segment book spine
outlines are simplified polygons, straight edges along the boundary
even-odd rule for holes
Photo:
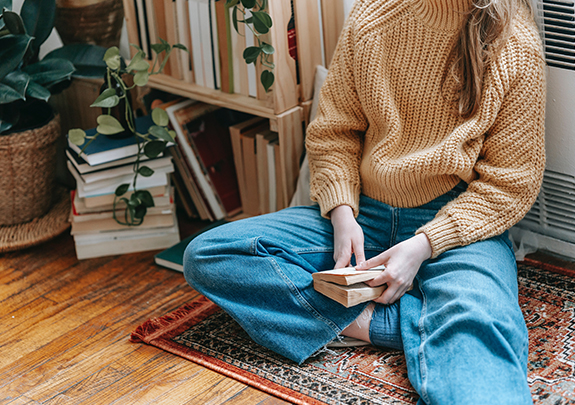
[[[178,37],[179,43],[185,46],[189,51],[191,47],[190,36],[189,14],[186,5],[186,0],[176,0],[176,19],[178,26]],[[178,53],[183,80],[189,83],[193,82],[192,68],[191,64],[190,53],[176,49],[172,51]]]
[[[194,74],[195,83],[205,87],[206,83],[204,71],[203,56],[203,51],[202,49],[204,45],[202,41],[200,25],[199,0],[188,0],[188,6],[190,22],[190,29],[192,45],[192,63]]]
[[[168,114],[176,132],[179,145],[181,146],[184,155],[189,163],[193,173],[195,174],[200,188],[203,192],[209,204],[211,210],[215,219],[223,219],[225,215],[213,190],[209,178],[204,174],[196,156],[188,142],[182,127],[178,121],[174,114],[174,110],[179,107],[184,107],[180,104],[167,109]]]

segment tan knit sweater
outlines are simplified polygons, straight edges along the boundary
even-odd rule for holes
[[[471,119],[463,119],[453,114],[453,106],[441,89],[442,78],[465,11],[470,7],[471,0],[357,0],[342,33],[324,85],[321,91],[317,118],[308,127],[306,142],[310,164],[312,198],[319,203],[323,216],[328,217],[331,209],[343,204],[351,206],[357,216],[360,193],[395,207],[416,207],[428,202],[450,190],[462,180],[469,184],[467,191],[443,208],[432,221],[417,231],[426,233],[431,243],[434,257],[455,246],[464,245],[499,234],[519,221],[529,209],[538,194],[545,164],[544,141],[545,69],[537,30],[526,9],[516,16],[511,37],[486,71],[480,109]]]

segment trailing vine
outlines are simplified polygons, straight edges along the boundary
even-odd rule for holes
[[[275,51],[272,45],[263,41],[262,36],[268,34],[273,22],[271,17],[266,10],[267,8],[267,0],[226,0],[226,7],[233,8],[232,15],[232,22],[235,30],[239,35],[238,24],[243,23],[253,34],[257,41],[257,45],[247,47],[243,52],[243,58],[247,64],[254,63],[259,59],[262,66],[265,68],[260,75],[260,80],[266,92],[273,85],[275,78],[273,71],[275,66],[271,60],[271,58]]]
[[[117,47],[112,47],[107,50],[103,58],[106,64],[106,79],[107,87],[90,106],[107,109],[107,114],[103,114],[97,117],[96,135],[90,136],[82,129],[71,129],[68,134],[70,142],[82,147],[80,154],[100,135],[111,136],[127,131],[135,137],[138,150],[133,168],[134,173],[133,182],[119,185],[115,191],[113,207],[113,217],[120,225],[137,226],[142,224],[148,208],[155,206],[153,198],[148,190],[137,190],[137,176],[149,177],[154,174],[154,170],[142,164],[141,157],[145,156],[151,159],[158,157],[165,149],[168,143],[174,142],[176,135],[174,131],[168,129],[169,118],[166,112],[160,108],[154,109],[151,114],[153,125],[149,127],[146,133],[140,133],[136,132],[135,119],[128,92],[137,86],[146,86],[149,76],[161,73],[173,49],[177,48],[188,51],[183,45],[179,44],[172,46],[162,39],[160,43],[152,45],[152,49],[155,54],[151,70],[144,51],[139,47],[131,45],[137,49],[137,53],[126,67],[121,57]],[[127,129],[122,124],[117,118],[112,115],[112,109],[120,106]],[[126,204],[123,217],[118,219],[117,210],[120,203]],[[124,79],[124,75],[132,75],[134,84],[129,86]],[[165,54],[162,63],[158,65],[158,58],[161,53]],[[126,196],[131,187],[133,191],[130,197]]]

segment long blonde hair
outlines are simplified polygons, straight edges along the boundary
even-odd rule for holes
[[[475,0],[464,25],[461,27],[458,39],[453,50],[454,59],[450,69],[450,74],[455,80],[457,106],[456,111],[462,118],[469,118],[476,113],[480,105],[484,74],[491,57],[499,51],[509,36],[511,31],[512,21],[522,3],[529,7],[529,2],[522,0]]]

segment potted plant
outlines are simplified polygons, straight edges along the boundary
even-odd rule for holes
[[[55,0],[24,0],[20,14],[11,10],[11,0],[0,0],[0,192],[2,196],[0,204],[0,226],[12,225],[26,222],[43,215],[50,209],[54,187],[55,157],[56,139],[60,136],[59,119],[47,102],[53,92],[63,88],[75,70],[73,64],[67,60],[56,58],[39,59],[39,48],[49,36],[53,28]]]

